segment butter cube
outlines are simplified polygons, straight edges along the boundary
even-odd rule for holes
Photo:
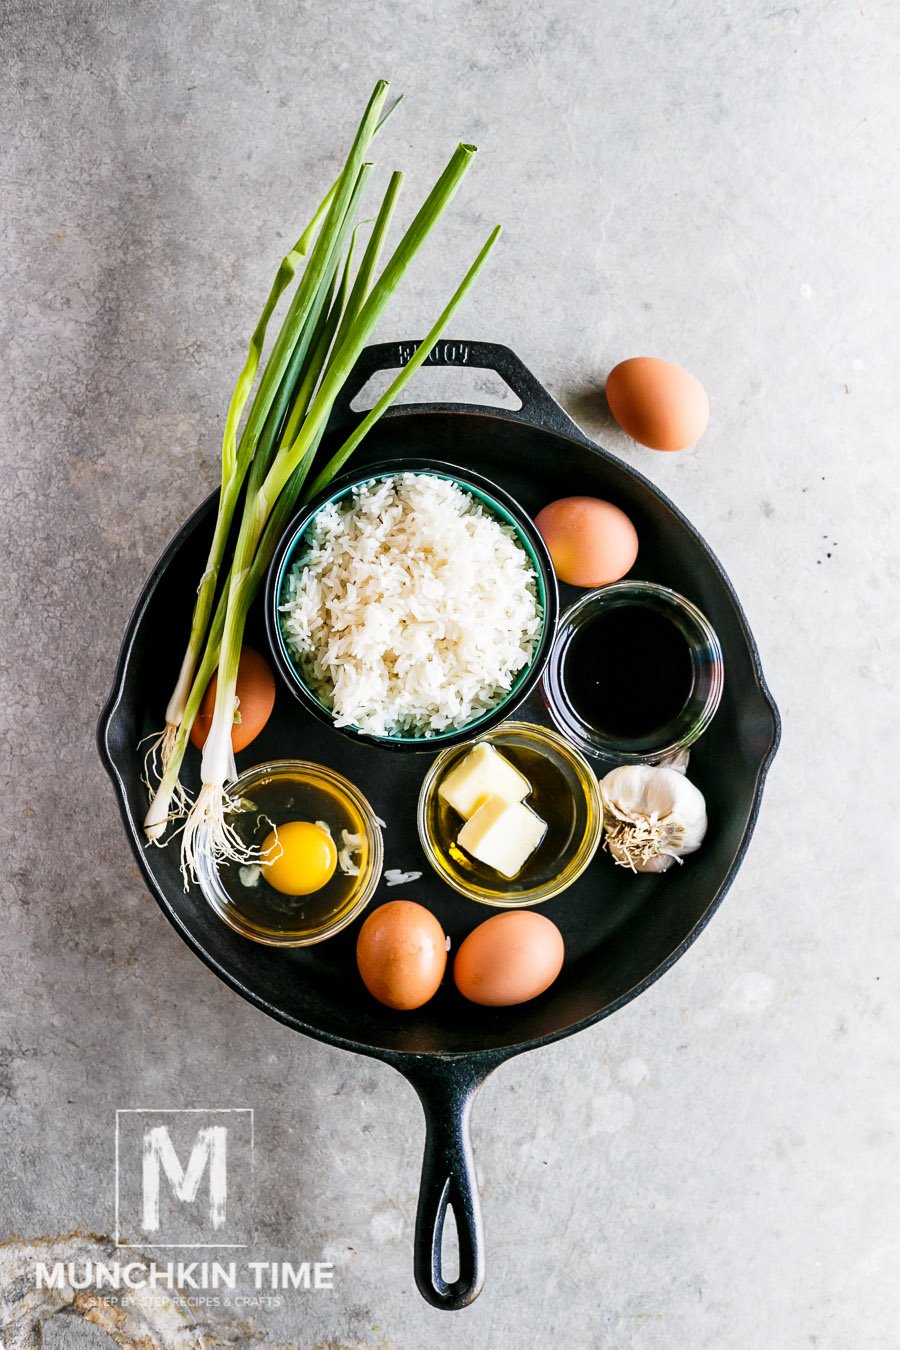
[[[527,779],[500,753],[489,742],[481,742],[475,746],[442,781],[438,788],[439,796],[467,822],[489,797],[495,797],[506,803],[519,803],[529,794],[531,787]]]
[[[463,827],[458,837],[458,844],[470,855],[510,879],[516,876],[526,861],[543,839],[547,829],[546,822],[521,802],[508,803],[492,795],[474,813]]]

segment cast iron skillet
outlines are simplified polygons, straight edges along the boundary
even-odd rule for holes
[[[739,602],[717,560],[684,516],[649,482],[588,440],[510,350],[489,343],[443,342],[431,363],[497,371],[522,402],[518,413],[473,405],[429,404],[396,407],[384,417],[357,453],[353,465],[401,455],[442,460],[480,471],[506,489],[532,514],[550,499],[585,493],[611,500],[625,509],[637,527],[641,551],[632,576],[663,582],[694,600],[709,617],[723,642],[726,670],[724,699],[712,727],[692,751],[690,774],[707,796],[710,830],[701,851],[664,876],[633,876],[600,852],[579,882],[544,908],[563,931],[567,955],[563,973],[544,996],[513,1009],[486,1009],[464,1002],[448,977],[435,999],[415,1013],[396,1013],[370,999],[355,971],[354,948],[358,925],[314,947],[280,952],[243,939],[218,920],[196,887],[183,893],[176,847],[145,849],[140,824],[146,807],[137,742],[162,726],[165,701],[177,674],[192,598],[212,531],[214,498],[210,498],[176,535],[149,578],[127,629],[111,694],[97,729],[101,755],[116,789],[126,831],[150,889],[178,933],[224,982],[275,1020],[334,1045],[378,1058],[404,1074],[422,1099],[427,1130],[415,1240],[415,1277],[422,1295],[437,1308],[461,1308],[476,1298],[484,1279],[483,1236],[469,1133],[471,1105],[482,1082],[504,1060],[587,1027],[635,998],[674,963],[708,923],[737,872],[759,809],[763,781],[779,740],[779,716],[764,681],[755,645]],[[359,784],[385,822],[386,867],[423,872],[415,884],[388,891],[383,882],[373,904],[403,895],[432,907],[455,945],[491,912],[455,894],[430,872],[415,835],[415,803],[429,755],[395,754],[344,738],[312,717],[282,687],[270,724],[238,759],[238,769],[273,758],[300,757],[331,764]],[[374,372],[403,365],[415,343],[376,345],[363,353],[333,419],[323,454],[354,419],[349,403]],[[447,1281],[441,1271],[441,1239],[448,1208],[452,1208],[458,1235],[459,1277]],[[515,716],[547,722],[540,696],[534,694]],[[266,648],[259,600],[250,623],[250,641]],[[191,751],[187,786],[196,786],[199,757]],[[563,607],[576,596],[563,586]]]

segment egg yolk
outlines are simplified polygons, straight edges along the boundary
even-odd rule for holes
[[[337,862],[336,846],[330,835],[319,825],[304,821],[292,821],[280,825],[267,836],[262,847],[264,861],[263,876],[270,885],[283,894],[294,895],[308,895],[323,888],[334,874]]]

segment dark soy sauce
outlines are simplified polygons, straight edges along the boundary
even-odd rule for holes
[[[565,656],[564,683],[569,700],[582,720],[601,734],[624,740],[643,740],[666,728],[681,712],[691,692],[693,673],[688,641],[673,621],[650,607],[638,604],[626,604],[602,610],[582,625],[573,636]]]

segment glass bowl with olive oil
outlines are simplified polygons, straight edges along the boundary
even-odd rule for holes
[[[474,741],[447,749],[434,760],[423,782],[418,803],[418,830],[423,849],[434,871],[451,887],[468,898],[493,907],[511,908],[535,905],[560,894],[584,872],[599,846],[604,818],[597,780],[583,755],[554,730],[532,723],[507,722]],[[506,875],[459,845],[464,828],[471,823],[439,790],[477,746],[490,745],[528,785],[520,805],[546,825],[543,835],[513,876]]]
[[[228,787],[229,795],[240,807],[227,819],[246,855],[244,861],[218,864],[205,853],[200,858],[197,877],[205,897],[222,920],[241,935],[269,946],[298,947],[320,942],[343,929],[365,908],[375,891],[383,866],[383,845],[379,822],[367,800],[349,780],[325,766],[304,761],[284,760],[261,764],[243,773]]]

